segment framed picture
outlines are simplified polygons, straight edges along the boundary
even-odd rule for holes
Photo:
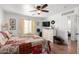
[[[10,18],[10,30],[16,30],[16,19],[14,18]]]

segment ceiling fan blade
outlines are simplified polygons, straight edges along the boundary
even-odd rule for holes
[[[37,6],[36,9],[39,10],[40,10],[41,6]]]
[[[50,12],[47,10],[40,10],[43,12]]]
[[[49,4],[44,4],[42,7],[42,9],[46,8],[48,5]]]

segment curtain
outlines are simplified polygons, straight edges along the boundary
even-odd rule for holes
[[[32,33],[35,33],[36,28],[36,24],[35,20],[32,20]]]
[[[24,34],[24,17],[21,17],[19,21],[19,28],[18,31],[19,29],[19,33],[20,35]]]

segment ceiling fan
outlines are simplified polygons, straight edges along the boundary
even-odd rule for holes
[[[33,12],[37,11],[37,12],[39,16],[41,12],[47,12],[45,13],[49,12],[49,10],[45,10],[45,8],[49,5],[47,4],[40,4],[42,5],[37,5],[33,7],[36,9],[29,12]]]

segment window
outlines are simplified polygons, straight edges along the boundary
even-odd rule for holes
[[[31,33],[32,33],[32,20],[24,20],[24,34]]]

